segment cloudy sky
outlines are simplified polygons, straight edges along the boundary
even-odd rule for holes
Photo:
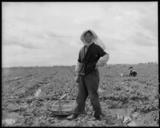
[[[14,2],[3,2],[2,5],[2,67],[15,66],[41,66],[64,65],[74,65],[77,61],[77,56],[80,48],[83,46],[80,40],[80,36],[83,31],[87,29],[91,29],[96,32],[100,39],[102,40],[106,47],[106,51],[111,55],[108,64],[127,64],[148,62],[158,62],[158,33],[157,2],[87,2],[50,2],[20,2],[22,3]]]

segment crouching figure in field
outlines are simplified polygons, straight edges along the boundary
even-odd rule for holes
[[[98,93],[99,81],[99,74],[98,67],[101,67],[106,65],[108,61],[109,57],[109,55],[108,53],[104,51],[104,49],[101,45],[96,42],[98,38],[97,39],[97,35],[93,32],[94,31],[88,30],[84,32],[83,32],[81,36],[81,41],[82,41],[84,45],[81,49],[79,53],[78,62],[75,69],[76,74],[75,79],[77,83],[78,87],[78,95],[76,99],[77,105],[74,110],[73,114],[72,114],[66,118],[70,120],[77,118],[80,114],[81,114],[85,112],[85,102],[88,96],[89,96],[90,100],[94,110],[95,111],[94,116],[96,119],[100,120],[103,114],[102,113],[100,104],[99,99]]]
[[[132,68],[134,67],[129,67],[130,72],[129,75],[130,76],[136,77],[137,76],[137,72]]]

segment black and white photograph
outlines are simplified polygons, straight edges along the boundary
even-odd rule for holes
[[[2,91],[1,112],[2,110],[2,126],[38,127],[45,127],[49,126],[54,127],[96,127],[123,126],[127,127],[140,126],[159,126],[159,95],[158,48],[158,2],[154,1],[146,2],[97,2],[18,2],[7,2],[3,1],[2,5]]]

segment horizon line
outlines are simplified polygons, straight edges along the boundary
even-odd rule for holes
[[[43,65],[39,66],[41,65],[26,66],[5,66],[7,67],[3,66],[5,67],[2,66],[2,68],[20,68],[18,67],[24,68],[37,67],[71,67],[77,65],[75,64],[73,65],[47,65],[41,66]],[[129,63],[112,63],[114,64],[111,63],[106,65],[131,65],[144,64],[158,64],[158,62],[141,62],[139,63],[131,63],[133,64]]]

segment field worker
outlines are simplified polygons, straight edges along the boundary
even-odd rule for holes
[[[129,67],[130,73],[129,71],[129,76],[131,76],[136,77],[137,73],[133,68],[134,67]]]
[[[73,114],[72,114],[66,118],[70,120],[77,118],[80,114],[81,114],[85,112],[85,102],[87,97],[89,96],[91,103],[95,112],[94,115],[95,119],[100,120],[103,114],[102,115],[101,107],[99,101],[98,91],[99,83],[99,74],[98,67],[101,67],[106,65],[109,58],[109,54],[103,50],[101,43],[99,46],[97,41],[98,39],[97,35],[92,31],[90,30],[86,30],[88,31],[83,32],[81,36],[81,41],[82,41],[84,45],[79,52],[78,62],[75,69],[76,75],[76,77],[75,77],[78,87],[78,95],[76,99],[77,105],[74,110]]]

